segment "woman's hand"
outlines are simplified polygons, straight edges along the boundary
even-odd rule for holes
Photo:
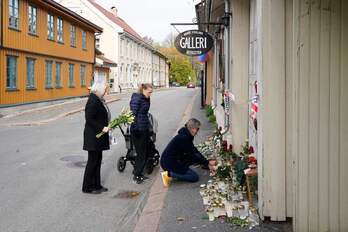
[[[105,133],[108,133],[110,129],[109,127],[104,127],[102,131]]]

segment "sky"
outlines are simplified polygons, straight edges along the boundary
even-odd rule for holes
[[[118,10],[118,15],[124,20],[136,31],[143,37],[148,36],[154,39],[155,42],[163,42],[167,35],[171,33],[175,33],[176,31],[169,23],[192,23],[193,18],[195,18],[195,4],[201,1],[197,0],[94,0],[107,9],[109,9],[114,5]],[[177,26],[177,28],[180,32],[195,28],[191,26]]]

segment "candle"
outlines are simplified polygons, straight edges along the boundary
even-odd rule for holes
[[[209,216],[209,221],[214,221],[215,218],[214,213],[214,209],[210,207],[207,209],[208,218]]]

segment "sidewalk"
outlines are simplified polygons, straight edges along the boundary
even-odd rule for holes
[[[262,223],[260,227],[256,227],[251,230],[248,228],[243,228],[226,223],[217,221],[211,222],[208,219],[204,209],[202,199],[199,193],[199,186],[206,183],[209,178],[209,172],[206,170],[202,170],[199,166],[193,169],[198,172],[200,176],[200,181],[194,184],[190,183],[174,182],[171,185],[168,189],[161,212],[158,229],[159,232],[186,232],[193,231],[206,232],[243,231],[260,231],[264,232],[277,231],[291,231],[291,223],[277,223],[273,222],[267,223]],[[195,145],[203,141],[209,136],[211,135],[214,129],[212,125],[208,121],[204,110],[200,109],[200,98],[197,98],[192,111],[192,116],[200,120],[202,124],[199,133],[195,139]]]
[[[85,97],[79,97],[67,99],[35,103],[16,106],[0,108],[0,125],[15,126],[24,126],[39,125],[51,122],[79,112],[83,111],[88,98],[87,96]],[[105,97],[106,102],[109,103],[120,100],[122,97],[126,96],[135,91],[136,90],[131,89],[127,89],[120,93],[113,93]],[[164,88],[162,89],[157,89],[156,91],[168,90]]]

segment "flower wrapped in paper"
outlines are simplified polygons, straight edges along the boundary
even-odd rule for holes
[[[127,124],[129,125],[133,123],[135,118],[132,112],[128,109],[123,109],[118,117],[112,120],[108,125],[109,128],[112,129],[116,128],[118,126]],[[99,138],[106,133],[104,132],[103,131],[96,135],[97,138]]]

